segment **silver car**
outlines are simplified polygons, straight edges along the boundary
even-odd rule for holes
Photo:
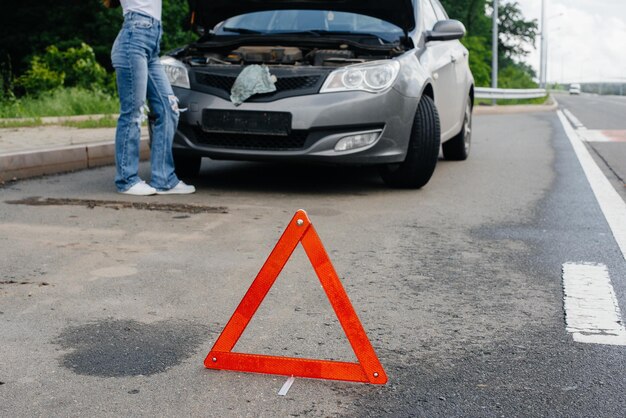
[[[198,41],[170,53],[161,59],[183,111],[174,140],[174,153],[177,172],[183,176],[198,175],[202,158],[263,161],[278,160],[378,166],[383,180],[391,187],[420,188],[432,177],[441,148],[445,159],[465,160],[470,150],[472,110],[474,93],[473,78],[468,65],[468,50],[458,41],[466,33],[462,23],[449,19],[438,0],[356,0],[326,1],[190,0],[192,24],[202,35]],[[233,87],[240,83],[245,67],[258,66],[266,79],[242,81],[271,83],[275,91],[253,94],[240,104],[233,100]]]

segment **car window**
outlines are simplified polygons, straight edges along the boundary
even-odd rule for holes
[[[447,14],[438,0],[430,0],[434,9],[437,19],[438,20],[447,20],[448,18]]]
[[[423,17],[426,30],[431,30],[435,24],[438,20],[434,10],[429,0],[423,0],[421,10]]]
[[[353,13],[316,10],[274,10],[249,13],[231,18],[219,24],[216,28],[215,34],[228,35],[250,31],[262,33],[281,33],[315,31],[322,32],[343,32],[359,34],[363,33],[372,34],[390,42],[395,41],[403,35],[402,29],[386,21],[372,17]]]

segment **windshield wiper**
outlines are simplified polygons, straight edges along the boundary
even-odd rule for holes
[[[317,37],[321,36],[318,30],[306,30],[304,31],[279,31],[271,32],[272,35],[313,35]]]
[[[381,36],[371,33],[362,32],[346,31],[340,31],[318,30],[308,30],[306,31],[280,32],[272,32],[272,34],[287,35],[313,35],[317,37],[338,35],[342,36],[365,37],[369,37],[374,39],[378,39],[382,44],[388,44],[393,42],[380,37]]]
[[[224,27],[220,29],[226,32],[230,32],[242,34],[261,34],[262,32],[254,30],[243,28],[228,27]]]

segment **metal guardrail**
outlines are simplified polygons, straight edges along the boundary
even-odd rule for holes
[[[528,99],[545,97],[548,92],[544,89],[499,89],[479,87],[475,89],[475,98],[492,99]]]

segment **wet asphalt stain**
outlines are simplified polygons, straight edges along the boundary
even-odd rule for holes
[[[4,280],[3,280],[0,280],[0,285],[19,284],[17,285],[37,284],[41,287],[42,286],[49,286],[49,283],[45,282],[35,283],[27,281]]]
[[[126,320],[104,320],[98,322],[66,328],[54,342],[65,349],[72,350],[61,359],[62,366],[78,374],[102,377],[146,376],[161,373],[172,367],[177,365],[195,353],[200,344],[208,337],[207,327],[200,325],[177,321],[165,321],[149,324]]]
[[[228,213],[228,208],[219,206],[196,205],[188,204],[166,203],[155,203],[124,201],[103,200],[83,199],[52,198],[30,197],[18,200],[6,201],[7,204],[36,206],[83,206],[91,209],[99,207],[117,210],[128,209],[155,211],[173,212],[197,214],[200,213],[213,213],[224,214]]]

